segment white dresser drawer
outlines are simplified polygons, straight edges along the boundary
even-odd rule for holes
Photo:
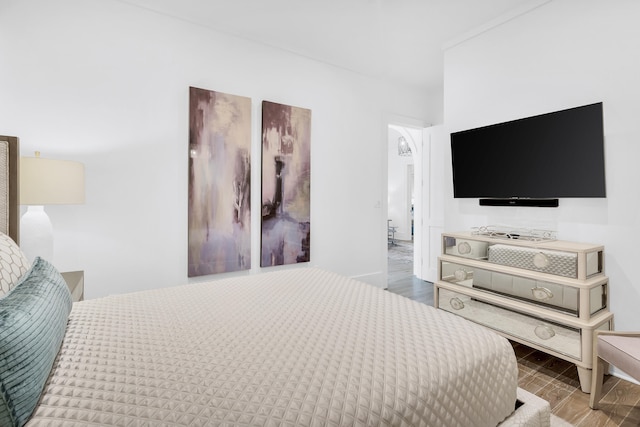
[[[527,315],[480,301],[463,294],[440,288],[438,298],[438,307],[445,310],[508,335],[562,354],[578,361],[582,359],[581,330],[549,322],[531,315]]]
[[[581,310],[585,311],[583,318],[588,318],[607,307],[607,290],[608,280],[606,276],[599,276],[585,282],[568,284],[560,283],[512,274],[501,271],[493,271],[488,267],[478,267],[479,263],[461,260],[460,264],[440,257],[439,280],[449,283],[503,296],[507,298],[521,300],[537,306],[546,307],[577,317],[582,315]],[[581,297],[584,302],[581,306]]]
[[[487,259],[488,253],[489,243],[470,239],[455,238],[453,237],[445,236],[443,242],[444,254],[456,256],[464,258],[475,259]]]
[[[549,306],[572,314],[578,316],[579,298],[579,289],[555,283],[548,282],[480,269],[474,270],[473,287],[478,289],[490,291],[525,300],[535,304]]]
[[[500,239],[489,241],[479,236],[462,237],[455,234],[451,235],[443,234],[442,251],[443,255],[449,255],[462,258],[485,261],[489,263],[513,267],[562,277],[582,279],[583,280],[603,273],[603,251],[601,246],[593,245],[578,245],[575,250],[561,250],[572,246],[559,241],[543,242],[530,242],[527,247],[524,242],[517,240],[504,240]]]

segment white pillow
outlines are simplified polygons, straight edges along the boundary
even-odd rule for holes
[[[0,233],[0,297],[3,296],[17,284],[19,280],[29,269],[31,264],[16,243],[7,235]]]

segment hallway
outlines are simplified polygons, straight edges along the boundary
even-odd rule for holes
[[[389,246],[388,251],[388,272],[387,289],[392,292],[429,305],[433,305],[433,284],[416,278],[413,274],[413,242],[396,240],[394,244]]]

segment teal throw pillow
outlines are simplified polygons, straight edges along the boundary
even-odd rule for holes
[[[60,274],[50,263],[38,257],[13,289],[0,299],[0,426],[24,426],[35,408],[61,345],[66,329],[67,321],[72,305],[72,299],[66,283]]]

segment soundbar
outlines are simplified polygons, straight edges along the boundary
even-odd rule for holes
[[[505,206],[528,207],[559,207],[559,199],[543,199],[521,198],[507,198],[503,199],[495,198],[489,198],[485,199],[479,199],[479,206]]]

